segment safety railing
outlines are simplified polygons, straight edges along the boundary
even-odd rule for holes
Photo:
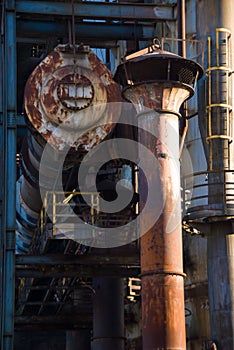
[[[184,221],[194,220],[208,218],[214,216],[234,216],[234,170],[211,170],[194,173],[183,177],[183,213]]]
[[[103,228],[116,228],[120,227],[120,236],[129,235],[129,226],[125,224],[132,223],[132,233],[137,239],[137,231],[134,220],[137,215],[136,205],[132,205],[118,213],[104,213],[99,211],[99,192],[53,192],[48,191],[45,196],[40,216],[39,228],[39,232],[36,236],[37,240],[37,245],[41,245],[39,241],[45,241],[51,238],[65,238],[76,240],[77,236],[84,244],[89,242],[94,238],[97,233],[97,227],[99,227],[101,233]],[[123,229],[126,225],[127,232]],[[84,201],[84,197],[87,202]]]
[[[231,55],[231,31],[225,28],[216,28],[216,33],[215,44],[209,36],[208,38],[208,68],[206,69],[207,81],[207,104],[206,108],[207,114],[207,135],[206,140],[209,145],[209,167],[212,171],[215,151],[213,141],[217,139],[222,141],[227,140],[228,145],[233,141],[232,126],[230,115],[232,111],[232,72],[233,74]]]
[[[61,227],[63,232],[67,228],[68,232],[76,223],[77,219],[80,219],[80,223],[88,223],[94,225],[97,220],[98,211],[99,205],[99,194],[96,192],[75,192],[77,191],[69,192],[58,192],[48,191],[45,196],[40,216],[40,231],[46,234],[46,238],[51,238],[59,235],[59,227]],[[87,205],[82,199],[85,195],[90,204],[90,209]]]

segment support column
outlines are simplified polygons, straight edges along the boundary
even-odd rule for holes
[[[2,344],[1,340],[3,339],[3,301],[2,303],[3,297],[3,280],[4,256],[3,252],[4,246],[4,238],[3,240],[5,229],[4,231],[3,210],[3,186],[4,176],[1,176],[0,179],[0,345]],[[3,54],[4,52],[3,45],[1,42],[0,49],[0,104],[0,169],[4,169],[3,167],[4,163],[3,161],[4,157],[3,138],[3,75],[4,77],[3,70],[4,72],[3,65]]]
[[[15,0],[4,1],[5,11],[5,27],[4,46],[5,50],[4,55],[4,88],[5,96],[3,102],[5,106],[3,111],[4,147],[4,207],[3,211],[5,220],[4,225],[4,248],[3,252],[4,256],[3,283],[3,326],[2,349],[7,350],[13,350],[14,322],[14,305],[15,261],[15,225],[16,217],[15,213],[16,191],[15,192],[16,184],[16,99],[16,29],[15,4]]]
[[[91,350],[91,339],[90,330],[84,329],[80,329],[82,330],[77,330],[67,331],[66,334],[66,350]]]
[[[93,280],[93,287],[95,291],[93,298],[93,350],[124,350],[124,340],[125,342],[124,333],[124,290],[123,279],[111,278],[98,278]]]
[[[218,350],[234,349],[234,315],[233,311],[234,301],[234,236],[231,224],[219,223],[212,223],[210,233],[207,237],[207,254],[208,276],[209,300],[211,332],[211,339],[216,343]],[[228,234],[228,225],[230,234]]]

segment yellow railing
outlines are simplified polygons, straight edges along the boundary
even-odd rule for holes
[[[78,217],[84,222],[94,225],[96,221],[98,213],[99,207],[99,193],[95,192],[79,192],[75,191],[71,192],[59,192],[47,191],[43,203],[43,207],[41,211],[40,218],[40,229],[42,233],[47,227],[47,232],[50,225],[50,231],[52,236],[55,236],[57,233],[57,224],[71,221]],[[90,206],[87,205],[83,199],[83,196],[88,197],[88,201],[90,204]]]
[[[233,141],[230,113],[232,112],[232,75],[231,52],[231,31],[225,28],[216,28],[216,38],[215,43],[212,43],[211,37],[208,37],[208,68],[206,69],[207,81],[207,104],[206,108],[207,116],[207,135],[206,140],[209,145],[209,167],[212,171],[214,154],[213,145],[213,140],[218,139],[227,140],[229,143]],[[214,50],[215,56],[213,53]]]

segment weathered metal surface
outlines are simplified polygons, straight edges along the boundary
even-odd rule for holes
[[[121,100],[119,87],[112,79],[111,73],[106,67],[88,47],[83,47],[77,48],[75,55],[72,49],[63,45],[59,45],[38,65],[27,81],[25,89],[25,107],[28,118],[30,122],[43,138],[51,144],[51,146],[58,150],[62,150],[67,146],[72,146],[76,150],[80,148],[88,150],[105,138],[114,126],[112,122],[114,117],[120,113],[120,108],[109,108],[110,102],[118,102]]]
[[[75,25],[75,32],[79,34],[79,40],[89,43],[91,41],[96,42],[96,40],[103,40],[104,44],[106,40],[119,40],[120,38],[123,40],[132,40],[133,37],[137,40],[152,39],[155,35],[155,24],[139,23],[127,23],[127,21],[123,23],[108,23],[104,22],[80,22]],[[67,21],[45,21],[35,20],[37,21],[17,19],[17,35],[19,41],[29,38],[33,38],[33,42],[39,38],[43,38],[46,40],[51,32],[54,36],[58,36],[67,40]]]
[[[177,155],[179,160],[179,138],[175,139],[178,134],[178,117],[174,114],[165,114],[151,113],[143,117],[139,116],[139,123],[141,127],[145,127],[147,122],[152,129],[157,129],[159,133],[159,140],[149,139],[146,133],[140,133],[139,138],[142,143],[155,154],[159,163],[159,169],[157,174],[152,173],[147,176],[147,181],[151,181],[157,186],[157,180],[154,182],[154,177],[159,179],[158,197],[156,201],[164,203],[161,215],[151,229],[141,237],[141,265],[142,287],[142,321],[143,349],[152,350],[156,348],[169,349],[173,348],[186,349],[185,340],[184,294],[182,255],[182,241],[181,226],[178,219],[180,204],[179,184],[177,180],[179,168],[175,169],[172,158],[171,151],[171,146],[173,142],[173,156]],[[148,190],[147,185],[140,177],[139,184],[139,190],[141,195],[146,194]],[[144,220],[148,220],[156,215],[157,205],[148,214]],[[174,135],[170,134],[171,122],[174,119],[174,131]],[[160,154],[165,154],[165,157],[160,157]],[[141,226],[144,227],[144,222],[141,222]],[[172,227],[170,231],[168,225]]]
[[[183,88],[178,89],[183,86],[179,83],[172,84],[166,81],[159,81],[161,82],[149,83],[145,82],[137,86],[128,87],[124,92],[124,98],[134,103],[138,113],[144,112],[146,106],[151,109],[159,111],[178,111],[182,101],[190,97],[193,92],[192,88],[184,84]],[[142,103],[138,103],[141,99]]]
[[[184,251],[183,256],[185,272],[186,273],[185,286],[186,329],[187,346],[188,350],[200,350],[204,342],[210,340],[209,313],[208,288],[207,273],[207,239],[199,235],[192,236],[186,232],[183,238],[183,245]]]
[[[105,20],[109,19],[116,20],[123,20],[154,21],[166,21],[175,20],[174,7],[173,5],[166,5],[144,4],[134,3],[134,5],[125,3],[119,3],[87,2],[74,3],[74,13],[76,18],[104,19]],[[54,2],[26,1],[16,1],[16,12],[19,14],[31,15],[50,16],[66,16],[70,17],[72,14],[72,4],[64,1]]]
[[[103,253],[102,255],[98,254],[92,253],[92,255],[77,255],[75,256],[69,255],[69,257],[65,255],[55,254],[35,256],[36,255],[20,255],[16,256],[16,265],[44,265],[46,266],[59,264],[57,265],[99,265],[99,266],[103,265],[108,266],[112,265],[121,266],[126,266],[126,268],[129,266],[139,266],[140,264],[139,258],[138,254],[131,255],[131,253],[128,255],[114,255],[112,256],[108,253]]]
[[[195,63],[184,59],[178,56],[158,50],[141,55],[136,55],[128,60],[118,69],[115,77],[125,88],[123,93],[124,97],[135,105],[138,114],[139,142],[145,146],[153,153],[158,163],[157,173],[150,171],[151,165],[147,164],[147,178],[140,173],[139,188],[141,208],[144,207],[149,189],[149,183],[158,190],[158,194],[140,224],[141,230],[145,229],[147,220],[152,222],[151,228],[141,237],[141,265],[142,287],[142,325],[143,349],[147,350],[162,349],[186,349],[185,328],[184,295],[182,252],[182,237],[180,217],[180,194],[179,137],[178,112],[182,103],[193,94],[192,84],[196,82],[197,77],[201,77],[202,73],[201,67]],[[153,132],[156,137],[149,136],[145,130]],[[142,158],[141,151],[138,158]],[[161,208],[159,203],[163,203]]]
[[[197,78],[201,78],[203,71],[201,66],[193,61],[185,59],[177,55],[157,48],[154,46],[150,48],[143,50],[143,54],[138,55],[137,53],[129,56],[124,63],[118,66],[115,76],[115,80],[125,87],[139,83],[157,81],[173,81],[183,83],[188,85],[188,89],[190,89],[189,85],[195,84]]]
[[[207,237],[207,257],[208,279],[209,300],[210,314],[211,340],[215,342],[217,348],[222,350],[227,349],[233,349],[234,343],[233,318],[234,285],[234,235],[230,232],[233,232],[233,228],[231,223],[223,223],[218,223],[210,224],[211,228],[210,234]]]

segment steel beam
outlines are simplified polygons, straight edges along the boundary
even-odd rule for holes
[[[86,255],[82,255],[70,256],[58,254],[53,254],[49,255],[43,255],[39,256],[31,255],[16,255],[16,266],[23,265],[34,265],[34,266],[38,265],[40,266],[45,265],[49,266],[50,265],[75,265],[73,266],[90,265],[99,266],[103,265],[107,266],[111,265],[120,266],[133,266],[137,267],[140,266],[139,254],[126,256],[103,256],[90,254]]]
[[[140,268],[139,256],[136,251],[133,255],[129,254],[129,256],[112,254],[114,256],[102,255],[99,254],[93,255],[68,256],[55,254],[38,256],[28,255],[16,255],[16,273],[17,277],[32,277],[36,278],[45,277],[57,278],[65,276],[70,277],[85,276],[89,277],[106,276],[113,277],[117,276],[122,277],[139,276]]]
[[[143,40],[153,38],[155,35],[155,26],[153,25],[142,24],[114,23],[110,24],[101,22],[84,22],[75,25],[75,31],[78,35],[79,40],[85,39],[100,40],[104,39],[107,40]],[[62,38],[68,36],[68,27],[66,21],[60,22],[47,21],[17,20],[17,36],[22,37],[43,37],[47,39],[48,35],[55,37],[60,37]]]
[[[67,265],[66,267],[62,266],[58,267],[59,266],[54,266],[50,267],[43,265],[37,269],[30,266],[21,267],[21,268],[16,267],[16,277],[44,278],[49,277],[53,278],[72,277],[102,277],[100,276],[107,277],[138,277],[140,273],[140,269],[136,267],[131,268],[126,267],[104,266],[100,267],[100,266],[93,267],[89,266],[73,266]]]
[[[16,329],[20,329],[20,328],[24,329],[28,327],[33,328],[39,327],[39,325],[41,329],[48,329],[46,328],[55,329],[59,328],[67,329],[79,326],[80,324],[81,328],[88,325],[91,326],[92,324],[92,315],[85,313],[76,314],[70,315],[58,315],[57,314],[55,318],[54,315],[46,316],[15,316],[15,325]]]
[[[15,243],[15,223],[16,217],[15,213],[16,191],[15,192],[16,184],[16,85],[16,31],[15,4],[15,0],[4,1],[5,9],[5,26],[4,45],[5,49],[4,64],[4,87],[5,95],[4,102],[5,104],[3,120],[4,132],[4,158],[5,162],[4,167],[4,214],[5,220],[4,227],[4,266],[3,297],[3,330],[2,349],[7,350],[13,350],[14,319],[14,286],[15,276],[14,271]]]
[[[140,4],[138,4],[120,3],[92,2],[85,2],[74,3],[74,14],[76,18],[86,19],[121,20],[146,21],[156,22],[157,21],[166,21],[175,20],[174,11],[174,6],[170,5]],[[72,16],[72,2],[52,2],[30,1],[16,1],[16,11],[18,15],[24,14],[32,16],[35,15],[39,16],[70,17]]]

